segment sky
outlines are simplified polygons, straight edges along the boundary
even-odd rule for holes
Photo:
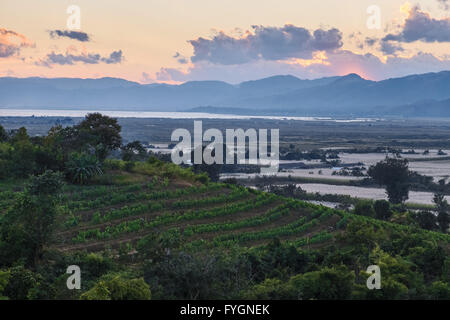
[[[23,77],[77,77],[84,78],[117,77],[142,83],[178,83],[197,80],[217,80],[235,83],[282,74],[289,74],[305,79],[356,73],[367,79],[377,80],[414,74],[450,70],[450,0],[330,0],[312,1],[290,0],[90,0],[0,0],[0,76]]]

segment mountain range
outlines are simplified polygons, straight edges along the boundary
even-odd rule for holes
[[[437,72],[376,81],[367,80],[355,74],[306,80],[289,75],[275,76],[258,80],[244,82],[234,85],[219,81],[191,81],[179,85],[159,84],[142,84],[117,78],[82,79],[78,78],[20,78],[6,77],[0,78],[0,108],[67,109],[77,109],[139,111],[197,111],[251,114],[307,115],[350,115],[361,116],[374,115],[450,117],[450,71]]]

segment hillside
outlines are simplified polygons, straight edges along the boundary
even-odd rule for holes
[[[381,108],[374,112],[380,114],[384,113],[386,115],[407,115],[413,117],[450,117],[450,99],[446,99],[441,101],[431,100],[420,101],[415,103],[396,107],[386,108]]]
[[[330,241],[337,232],[336,224],[344,218],[338,212],[297,201],[293,201],[270,194],[238,186],[221,183],[210,183],[206,185],[196,182],[165,178],[134,173],[116,173],[112,176],[119,181],[124,175],[130,182],[115,184],[102,184],[87,186],[66,186],[62,199],[64,214],[60,217],[59,226],[53,247],[63,252],[84,250],[93,251],[101,251],[108,247],[118,250],[122,244],[135,245],[138,240],[153,232],[164,233],[179,233],[185,243],[194,244],[205,241],[214,246],[227,246],[230,241],[245,246],[260,245],[268,242],[274,237],[293,241],[299,246]],[[0,208],[6,208],[15,200],[8,189],[0,193]]]
[[[8,132],[0,126],[0,222],[0,299],[85,299],[89,300],[164,299],[390,299],[449,299],[450,237],[448,233],[448,205],[438,197],[439,213],[437,219],[431,211],[416,212],[408,209],[402,202],[356,201],[354,208],[343,206],[341,210],[316,205],[297,199],[303,193],[293,185],[275,187],[266,180],[269,193],[238,185],[237,179],[218,183],[215,168],[205,168],[178,166],[159,154],[148,153],[138,141],[122,145],[121,128],[116,119],[93,112],[73,127],[53,127],[46,136],[29,136],[25,127]],[[371,265],[378,265],[382,271],[382,290],[368,290],[366,269]],[[82,272],[82,282],[76,291],[67,290],[68,268],[73,266]]]
[[[376,297],[362,285],[353,284],[355,272],[367,263],[382,264],[384,275],[402,287],[391,287],[388,281],[385,290],[378,293],[379,297],[390,298],[424,297],[428,294],[422,285],[401,278],[404,272],[416,276],[428,269],[425,256],[415,254],[416,250],[429,250],[429,259],[445,259],[450,249],[450,236],[383,221],[229,184],[205,182],[187,171],[173,171],[173,165],[152,164],[138,165],[131,171],[110,171],[92,184],[84,186],[66,185],[60,200],[61,206],[54,238],[47,250],[54,261],[47,265],[47,277],[74,260],[81,264],[85,275],[90,280],[76,296],[56,292],[57,298],[76,298],[80,293],[84,299],[101,299],[96,292],[99,279],[112,279],[108,274],[126,278],[143,276],[156,299],[235,298],[266,299],[270,297],[290,299],[297,293],[291,282],[301,275],[289,279],[289,274],[322,272],[337,275],[335,286],[344,281],[353,287],[350,291],[344,288],[331,297],[340,299],[355,298],[372,299]],[[245,269],[236,270],[236,276],[246,283],[232,289],[220,288],[231,279],[225,278],[218,283],[216,272],[227,278],[230,271],[221,268],[230,268],[243,259],[254,259],[254,279],[250,280]],[[0,183],[0,207],[3,212],[19,199],[21,182]],[[426,276],[427,281],[433,281],[443,273],[439,269]],[[328,291],[320,291],[310,297],[326,299]],[[415,271],[401,261],[409,261],[420,268]],[[278,281],[277,288],[268,288],[268,281]],[[371,257],[367,262],[358,261],[368,253]],[[203,263],[212,264],[209,271],[203,270]],[[193,273],[200,272],[194,285],[189,279],[198,275]],[[288,281],[268,278],[288,276]],[[172,289],[175,281],[185,281],[176,285],[179,289]],[[434,265],[439,268],[448,258]],[[432,289],[441,284],[433,282]]]
[[[107,248],[119,249],[124,244],[135,245],[138,240],[152,233],[178,233],[185,244],[215,246],[227,246],[232,243],[248,247],[269,243],[274,237],[290,242],[297,247],[316,245],[315,247],[340,242],[335,237],[345,231],[346,225],[351,221],[367,222],[374,227],[385,228],[391,232],[399,231],[419,234],[428,239],[440,242],[450,249],[450,235],[428,231],[370,218],[260,191],[233,184],[209,182],[205,184],[188,170],[174,170],[174,165],[149,164],[137,164],[133,171],[110,171],[107,175],[99,177],[93,184],[83,186],[67,184],[60,199],[62,211],[58,223],[59,227],[54,242],[54,248],[63,252],[84,250],[93,251],[101,251]],[[20,194],[21,183],[12,183],[0,184],[0,209],[5,210],[13,203]]]

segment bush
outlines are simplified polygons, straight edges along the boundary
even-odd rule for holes
[[[90,290],[81,295],[80,299],[83,300],[151,300],[151,293],[150,288],[143,278],[130,278],[126,275],[118,274],[107,274],[100,279]]]
[[[130,279],[122,275],[109,274],[105,276],[95,284],[93,288],[81,295],[80,299],[83,300],[151,300],[151,293],[150,288],[146,282],[141,278]]]
[[[386,220],[387,220],[391,217],[392,213],[392,212],[390,209],[390,204],[388,201],[384,200],[378,200],[376,201],[375,201],[373,206],[375,211],[375,215],[377,219]]]
[[[333,268],[328,268],[326,267],[320,270],[294,276],[288,281],[293,290],[298,293],[299,298],[306,299],[314,299],[337,300],[349,299],[351,296],[355,277],[353,272],[348,271],[345,267]]]
[[[90,155],[86,153],[72,153],[68,161],[65,165],[66,169],[66,173],[68,177],[73,183],[84,184],[91,180],[94,177],[98,175],[102,175],[103,173],[100,162],[94,155]]]
[[[259,300],[277,300],[296,299],[295,295],[293,291],[287,284],[276,278],[270,278],[265,280],[261,283],[254,286],[242,293],[242,299]]]
[[[428,290],[431,299],[438,300],[450,300],[450,287],[448,283],[441,281],[435,281],[437,282],[433,282]]]
[[[128,172],[131,172],[133,169],[135,165],[135,163],[131,161],[126,161],[125,163],[124,170]]]
[[[354,211],[355,214],[365,216],[371,217],[375,217],[375,212],[371,201],[369,200],[361,200],[356,203]]]

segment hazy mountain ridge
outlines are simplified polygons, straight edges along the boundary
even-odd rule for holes
[[[262,113],[310,115],[337,114],[352,114],[363,115],[376,113],[382,110],[387,114],[419,116],[428,114],[426,109],[433,108],[431,116],[450,115],[450,71],[437,72],[376,81],[366,80],[355,74],[311,80],[304,80],[288,75],[275,76],[258,80],[243,82],[235,86],[221,81],[197,81],[187,82],[180,85],[154,84],[143,85],[138,83],[117,78],[83,79],[75,78],[14,78],[10,77],[0,78],[0,107],[13,108],[92,108],[98,110],[182,111],[200,107],[209,106],[223,110],[227,108],[236,111]]]

